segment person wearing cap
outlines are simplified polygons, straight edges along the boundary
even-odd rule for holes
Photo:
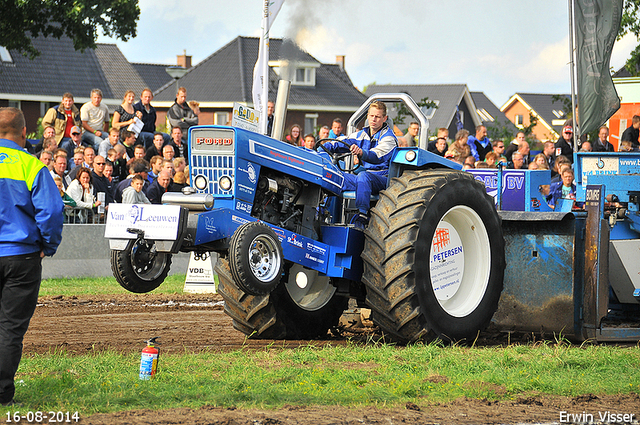
[[[573,129],[571,125],[565,125],[562,131],[561,136],[555,143],[555,148],[553,156],[554,160],[557,157],[561,155],[566,156],[573,164]]]
[[[640,146],[639,140],[640,132],[640,116],[634,115],[632,118],[632,125],[625,130],[622,135],[620,141],[630,141],[632,145],[633,150],[639,150]]]
[[[63,142],[60,146],[60,148],[66,150],[68,155],[66,156],[69,160],[69,169],[74,168],[73,160],[75,149],[82,146],[83,147],[94,146],[87,141],[82,139],[82,132],[80,126],[72,126],[70,130],[70,139]]]

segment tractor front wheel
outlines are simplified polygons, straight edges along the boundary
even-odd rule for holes
[[[165,279],[170,269],[172,257],[170,253],[160,252],[156,252],[155,243],[138,238],[129,241],[125,249],[120,251],[116,250],[111,250],[111,266],[114,276],[121,286],[129,291],[136,293],[145,293],[157,288]]]

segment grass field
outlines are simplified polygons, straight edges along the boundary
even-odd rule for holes
[[[492,347],[445,346],[437,343],[398,347],[372,341],[365,344],[353,342],[343,346],[316,346],[311,342],[307,347],[283,350],[277,342],[266,348],[258,350],[243,349],[231,352],[207,351],[195,354],[188,352],[178,355],[160,355],[159,374],[151,381],[138,380],[139,354],[124,355],[111,352],[73,356],[62,353],[24,356],[16,379],[23,409],[79,411],[86,415],[96,412],[110,412],[141,408],[164,409],[179,407],[222,406],[277,408],[285,404],[296,405],[393,406],[427,399],[431,402],[446,402],[462,397],[495,400],[510,400],[522,395],[626,394],[640,391],[640,350],[636,347],[618,347],[610,345],[572,345],[562,340],[535,344]],[[114,289],[112,278],[44,281],[41,295],[60,295],[107,294]],[[176,276],[161,287],[163,292],[181,292],[185,276]]]
[[[355,344],[344,347],[316,347],[312,345],[294,350],[279,350],[277,344],[260,351],[241,350],[228,353],[215,352],[161,356],[159,372],[151,382],[138,379],[139,356],[110,353],[74,357],[55,353],[24,358],[18,374],[20,399],[27,407],[43,410],[78,410],[85,414],[142,408],[164,409],[178,407],[198,407],[203,405],[272,408],[284,405],[395,405],[427,399],[431,402],[446,402],[461,397],[496,400],[513,399],[518,396],[543,394],[573,396],[584,394],[622,394],[640,391],[640,371],[637,366],[640,359],[637,349],[600,346],[578,347],[554,343],[496,348],[443,347],[437,344],[418,345],[402,348],[372,343],[366,346]]]
[[[39,296],[71,296],[96,294],[101,295],[119,293],[123,293],[124,291],[113,277],[100,277],[96,278],[71,278],[51,279],[43,280],[41,286]],[[161,286],[150,293],[183,293],[183,289],[186,275],[182,274],[177,274],[168,276]]]

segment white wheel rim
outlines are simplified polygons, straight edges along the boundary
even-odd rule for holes
[[[464,317],[469,315],[478,307],[486,292],[489,279],[491,263],[491,254],[489,238],[485,226],[480,217],[474,210],[466,206],[455,206],[446,213],[438,224],[430,249],[430,279],[434,293],[441,307],[450,315],[456,317]]]
[[[269,235],[262,234],[255,237],[251,242],[248,251],[249,266],[253,275],[261,282],[269,283],[279,274],[281,260],[279,251],[276,242]]]
[[[319,276],[317,271],[306,268],[298,264],[293,264],[290,269],[288,278],[285,284],[286,288],[294,303],[304,310],[311,311],[317,310],[325,306],[332,298],[336,289],[330,282],[329,278],[325,276]]]

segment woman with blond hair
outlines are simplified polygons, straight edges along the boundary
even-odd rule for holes
[[[120,130],[127,127],[134,122],[137,116],[140,120],[142,117],[142,112],[134,110],[133,104],[135,97],[135,93],[129,89],[125,94],[123,99],[123,103],[117,107],[114,113],[112,123],[112,127]]]
[[[535,169],[544,170],[549,170],[549,166],[547,162],[546,156],[542,153],[540,153],[535,156],[533,161],[531,162],[537,164],[537,168]]]

